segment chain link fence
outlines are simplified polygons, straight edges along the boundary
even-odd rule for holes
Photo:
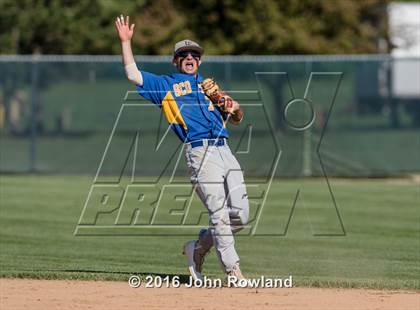
[[[339,176],[393,176],[420,171],[420,58],[392,58],[387,55],[357,56],[209,56],[204,58],[200,73],[206,77],[213,77],[243,105],[246,115],[242,124],[231,129],[230,144],[248,176],[263,177],[274,168],[276,176],[319,176],[325,174]],[[135,94],[135,87],[129,84],[125,79],[120,57],[114,56],[0,56],[0,173],[32,173],[95,174],[102,160],[100,172],[105,175],[119,175],[130,165],[136,165],[136,174],[143,176],[169,174],[179,160],[180,144],[175,135],[169,132],[162,141],[168,125],[158,109]],[[160,74],[174,73],[170,57],[138,56],[137,61],[140,69]],[[185,165],[181,164],[175,170],[175,175],[186,175]],[[278,156],[278,165],[272,164]],[[138,152],[133,153],[133,144]]]

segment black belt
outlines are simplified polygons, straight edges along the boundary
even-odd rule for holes
[[[225,138],[221,138],[223,139],[209,139],[201,140],[190,142],[191,147],[193,148],[202,146],[206,144],[205,141],[207,141],[207,145],[210,146],[222,146],[226,144],[227,144],[227,142]]]

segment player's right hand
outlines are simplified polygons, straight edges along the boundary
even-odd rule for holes
[[[135,24],[129,24],[129,16],[124,17],[121,13],[121,15],[117,17],[115,23],[118,34],[121,41],[122,42],[130,41],[133,35]]]
[[[230,114],[234,114],[239,108],[240,107],[238,102],[234,100],[229,96],[227,95],[223,95],[219,100],[218,104],[222,110],[222,111],[227,113]]]

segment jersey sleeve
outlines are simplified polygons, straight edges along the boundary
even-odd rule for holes
[[[168,91],[170,91],[169,85],[163,76],[161,76],[145,71],[140,71],[142,75],[143,81],[143,85],[137,85],[137,92],[144,98],[151,101],[155,104],[160,106],[163,99]]]

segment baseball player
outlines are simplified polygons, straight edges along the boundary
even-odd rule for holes
[[[126,75],[129,81],[135,84],[140,95],[160,107],[174,132],[183,143],[191,180],[196,192],[209,212],[209,228],[200,230],[197,240],[188,241],[184,246],[184,253],[188,260],[188,269],[194,280],[200,279],[206,254],[214,247],[224,272],[228,275],[243,279],[239,266],[239,257],[235,249],[233,234],[242,229],[248,220],[249,205],[242,171],[238,162],[228,146],[228,136],[227,123],[240,124],[244,114],[239,104],[219,89],[218,85],[211,79],[204,80],[198,72],[204,48],[192,40],[183,40],[175,44],[174,53],[172,62],[178,72],[170,75],[158,75],[138,69],[130,46],[135,24],[129,25],[129,18],[122,15],[116,18],[115,23],[122,46],[122,57]]]

